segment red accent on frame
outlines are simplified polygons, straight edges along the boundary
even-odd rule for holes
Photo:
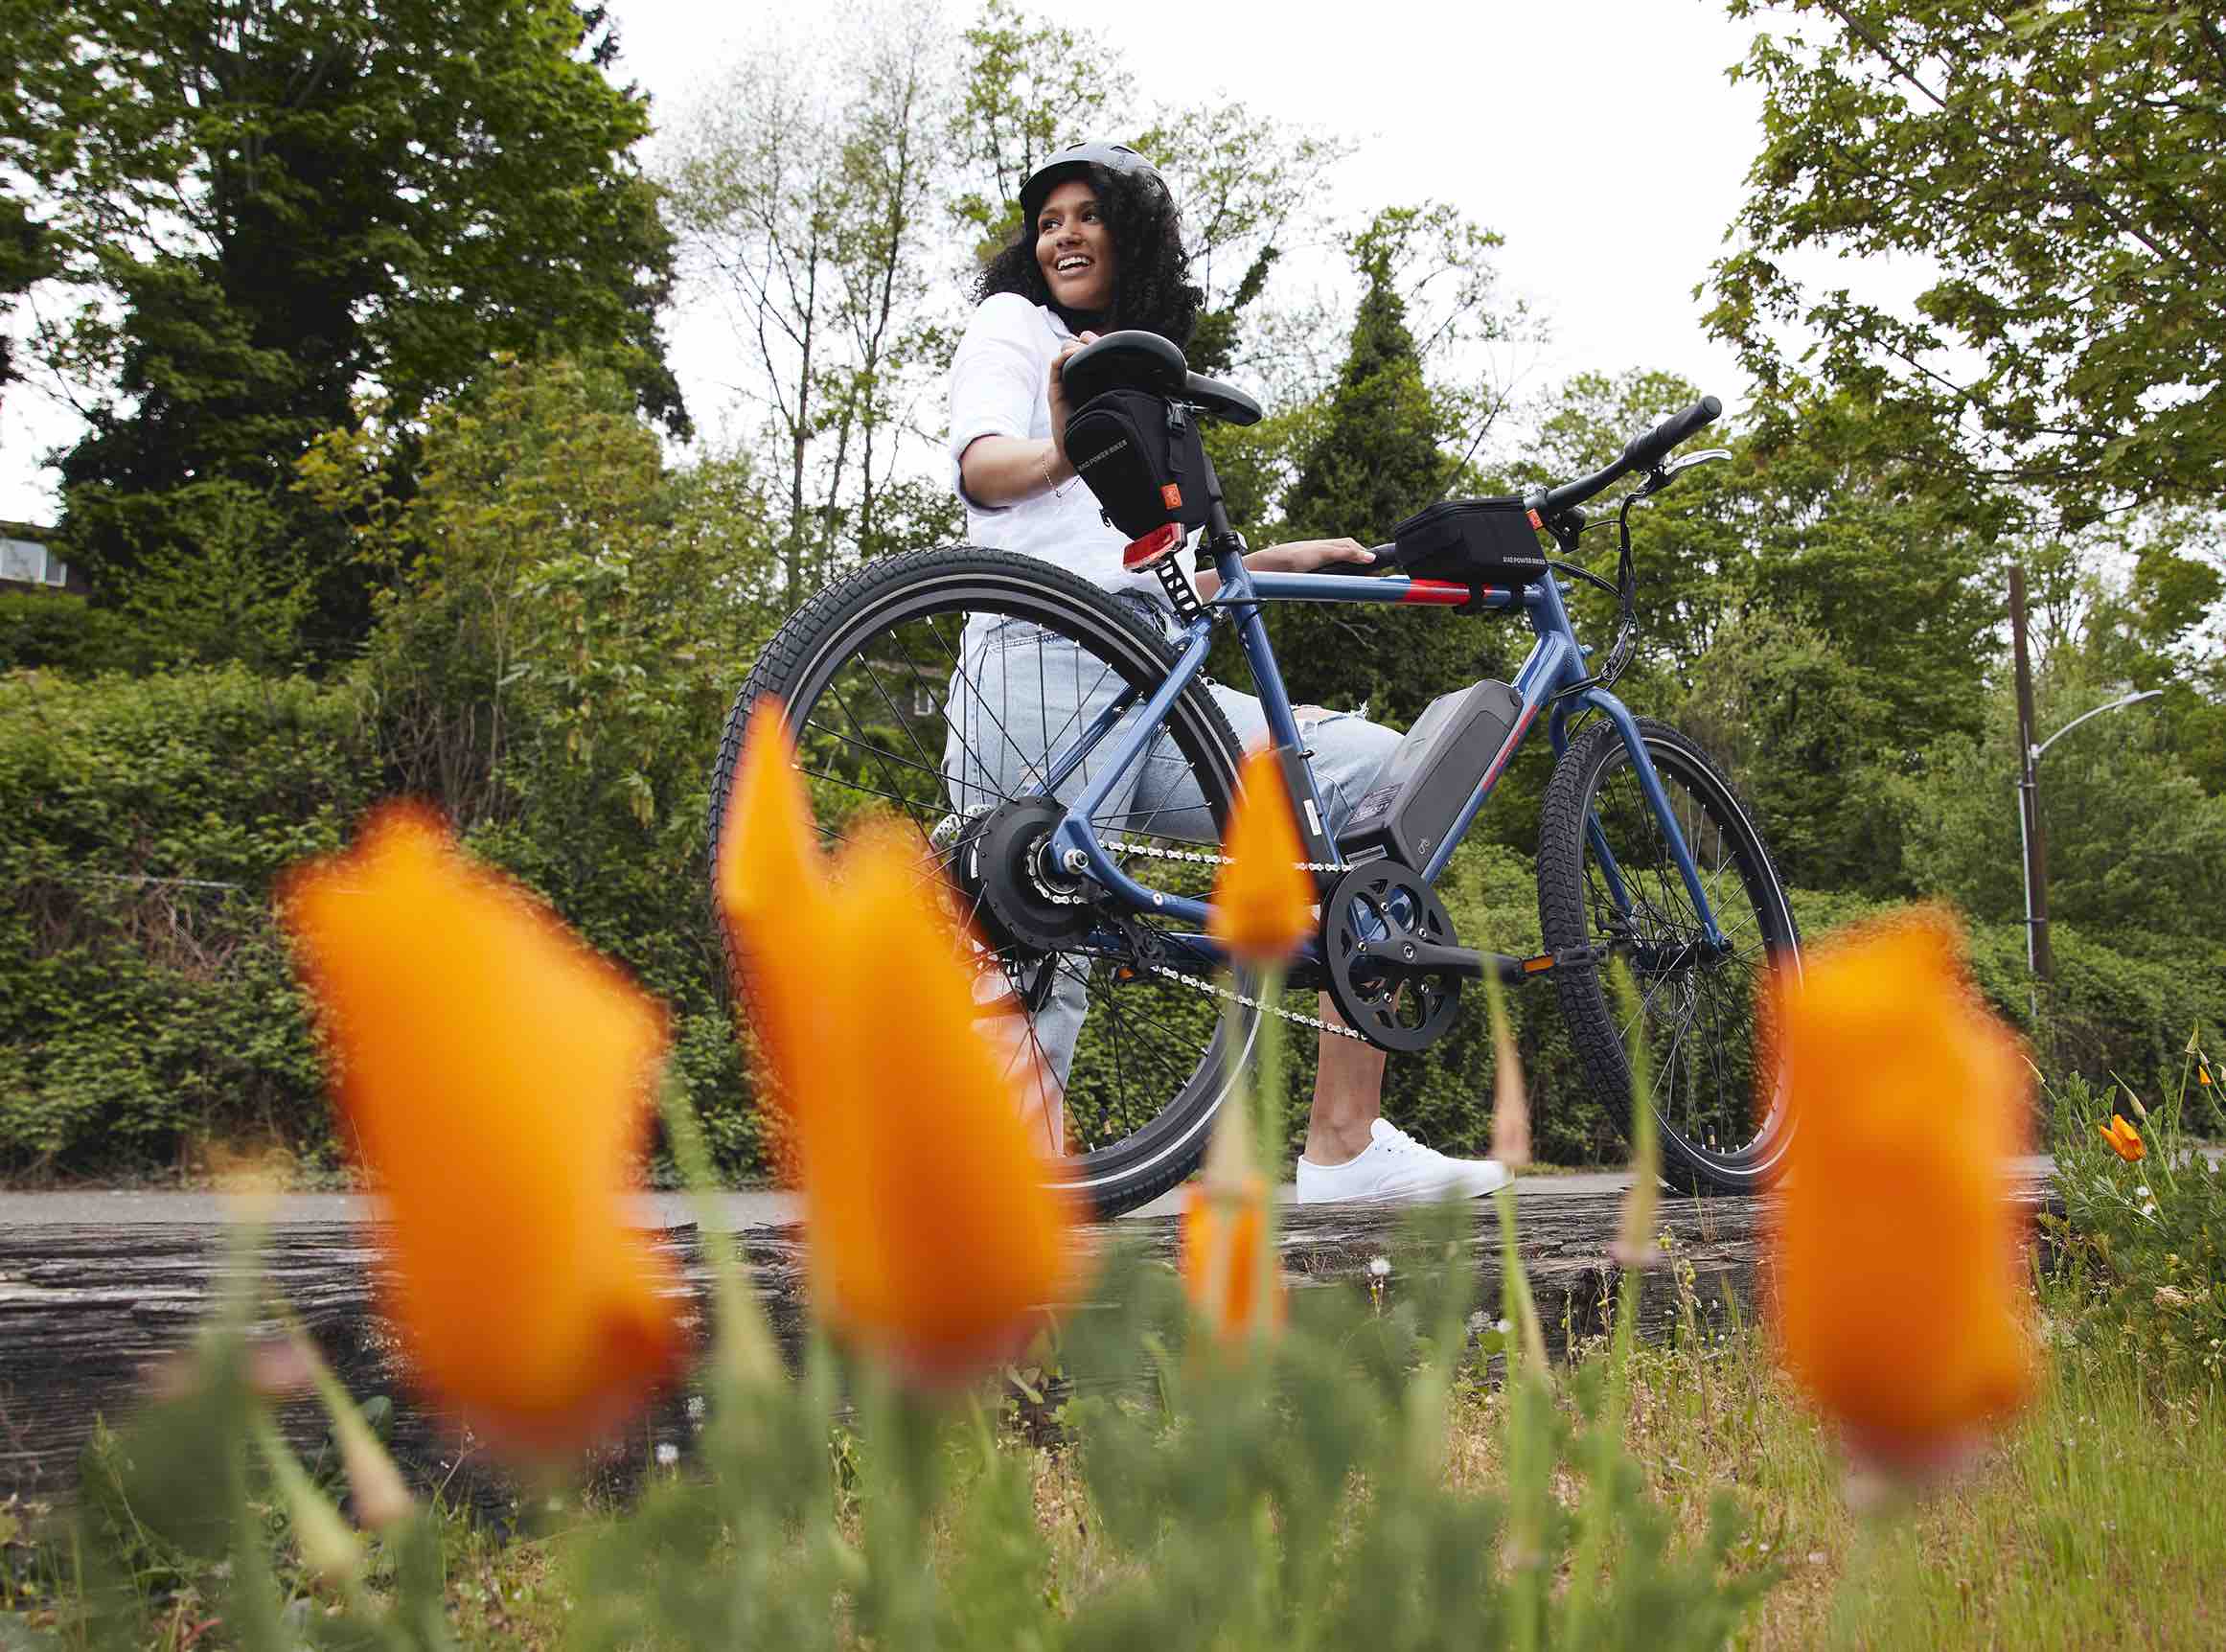
[[[1123,568],[1129,571],[1143,571],[1176,549],[1182,541],[1182,533],[1174,523],[1166,523],[1128,544],[1123,551]]]
[[[1470,600],[1472,593],[1471,587],[1458,583],[1423,579],[1412,579],[1399,600],[1403,602],[1439,606],[1457,606]]]
[[[1515,748],[1535,717],[1537,706],[1526,706],[1483,777],[1480,781],[1480,786],[1488,788],[1494,785]]]

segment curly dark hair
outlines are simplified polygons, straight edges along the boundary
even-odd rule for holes
[[[1080,167],[1096,195],[1114,248],[1114,283],[1104,330],[1141,329],[1156,333],[1182,347],[1188,343],[1205,297],[1202,290],[1188,280],[1190,257],[1182,242],[1179,212],[1163,185],[1149,175],[1114,172],[1093,164]],[[998,293],[1015,292],[1042,306],[1053,303],[1037,257],[1035,223],[1023,220],[1015,240],[989,259],[977,283],[976,303]]]

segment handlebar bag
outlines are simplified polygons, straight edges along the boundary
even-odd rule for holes
[[[1547,576],[1548,562],[1520,498],[1492,498],[1440,501],[1400,521],[1393,531],[1392,563],[1412,577],[1519,589]]]
[[[1135,541],[1170,523],[1188,529],[1203,525],[1206,517],[1211,477],[1196,420],[1179,403],[1144,391],[1113,388],[1091,399],[1069,416],[1066,435],[1066,455],[1097,500],[1108,522]]]

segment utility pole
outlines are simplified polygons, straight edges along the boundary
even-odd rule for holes
[[[2046,842],[2037,810],[2035,724],[2029,647],[2026,582],[2022,563],[2013,562],[2008,569],[2018,724],[2020,823],[2025,860],[2026,906],[2030,970],[2039,980],[2053,978],[2053,958],[2048,930]]]

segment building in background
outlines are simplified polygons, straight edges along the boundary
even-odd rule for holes
[[[74,570],[50,548],[53,530],[23,523],[0,520],[0,589],[38,589],[83,598],[88,594],[87,583],[81,574]]]

